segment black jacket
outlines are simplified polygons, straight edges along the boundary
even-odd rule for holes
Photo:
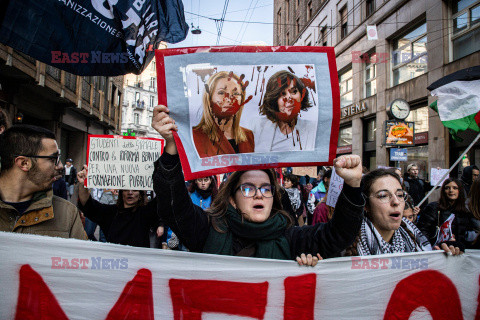
[[[463,247],[470,248],[471,244],[465,240],[465,235],[467,231],[474,231],[473,219],[472,221],[473,216],[468,212],[463,213],[459,213],[448,210],[440,210],[439,207],[438,202],[432,202],[426,206],[419,218],[417,225],[419,229],[428,239],[433,246],[435,244],[437,237],[437,227],[440,228],[443,223],[447,220],[452,213],[454,213],[455,217],[452,224],[452,231],[457,242],[463,244]]]
[[[116,204],[112,205],[103,204],[95,200],[90,196],[83,207],[79,201],[79,208],[85,215],[89,219],[98,224],[104,233],[108,242],[113,243],[141,247],[150,247],[149,232],[151,227],[156,229],[161,223],[157,214],[157,208],[155,198],[144,206],[138,207],[136,211],[133,211],[133,208],[124,209],[120,209]]]
[[[155,163],[155,169],[153,175],[153,184],[155,193],[163,196],[157,198],[158,205],[161,210],[161,217],[165,224],[169,225],[187,248],[194,252],[202,252],[211,226],[208,216],[201,208],[193,204],[186,188],[178,155],[173,156],[165,153]],[[314,255],[319,252],[323,258],[336,257],[339,253],[352,244],[359,232],[363,217],[363,210],[365,203],[359,188],[355,188],[345,185],[336,207],[334,217],[328,224],[318,224],[313,226],[291,227],[286,229],[285,236],[290,245],[291,255],[293,259],[302,253]]]
[[[404,184],[408,193],[412,198],[414,202],[415,205],[419,205],[417,204],[425,197],[426,193],[430,191],[432,187],[431,187],[429,183],[425,182],[425,180],[417,178],[414,179],[407,176],[404,180]],[[423,210],[426,206],[428,204],[428,200],[422,204],[421,209]]]
[[[72,165],[70,171],[70,175],[65,175],[65,182],[71,185],[75,184],[77,180],[77,172],[76,168]]]

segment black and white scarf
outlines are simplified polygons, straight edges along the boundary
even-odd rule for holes
[[[415,225],[405,218],[402,218],[403,223],[395,232],[390,243],[385,241],[368,218],[364,217],[360,232],[360,238],[357,246],[358,254],[359,256],[392,253],[417,252],[422,251],[431,251],[432,249],[431,245],[428,240]],[[414,236],[414,240],[409,234],[406,229]]]

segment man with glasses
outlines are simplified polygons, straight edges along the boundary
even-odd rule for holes
[[[37,234],[67,238],[87,239],[83,228],[78,209],[68,201],[53,195],[52,184],[61,177],[63,166],[60,160],[60,153],[53,132],[43,128],[27,125],[16,125],[5,131],[0,137],[0,155],[1,159],[0,186],[0,231]]]

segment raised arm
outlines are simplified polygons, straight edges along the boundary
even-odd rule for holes
[[[354,155],[340,157],[334,161],[335,168],[338,175],[344,179],[344,187],[338,199],[333,217],[327,224],[321,223],[312,226],[296,227],[288,229],[287,237],[290,238],[291,252],[293,256],[298,256],[302,253],[315,255],[319,252],[322,257],[327,258],[338,256],[342,251],[353,243],[359,232],[363,216],[363,210],[365,205],[365,201],[362,195],[360,185],[362,174],[361,161],[359,157]]]
[[[152,119],[152,127],[163,136],[166,142],[164,152],[160,158],[155,163],[155,167],[153,175],[153,185],[157,198],[158,211],[165,224],[171,227],[174,232],[182,242],[190,251],[201,252],[209,232],[209,223],[207,214],[199,207],[193,204],[186,188],[184,179],[174,139],[173,140],[172,130],[177,130],[174,120],[170,118],[168,114],[169,110],[164,106],[157,106],[154,110],[154,115]]]

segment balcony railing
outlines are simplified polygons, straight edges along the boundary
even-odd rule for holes
[[[141,110],[145,109],[145,102],[143,101],[137,101],[137,102],[133,104],[133,106],[135,109],[139,109]]]
[[[21,56],[26,60],[32,63],[32,64],[36,64],[36,59],[33,58],[19,51],[15,50],[15,52],[19,54]]]
[[[77,76],[67,72],[65,72],[65,86],[73,92],[77,91],[76,90],[76,84]]]
[[[94,108],[99,109],[100,105],[100,95],[99,91],[97,91],[94,87],[93,98],[93,107],[96,107]]]
[[[61,73],[59,69],[49,65],[46,65],[46,74],[50,75],[51,76],[55,79],[59,81],[60,81],[60,79]]]
[[[91,86],[83,77],[82,94],[82,98],[89,102],[90,104],[90,94]]]

